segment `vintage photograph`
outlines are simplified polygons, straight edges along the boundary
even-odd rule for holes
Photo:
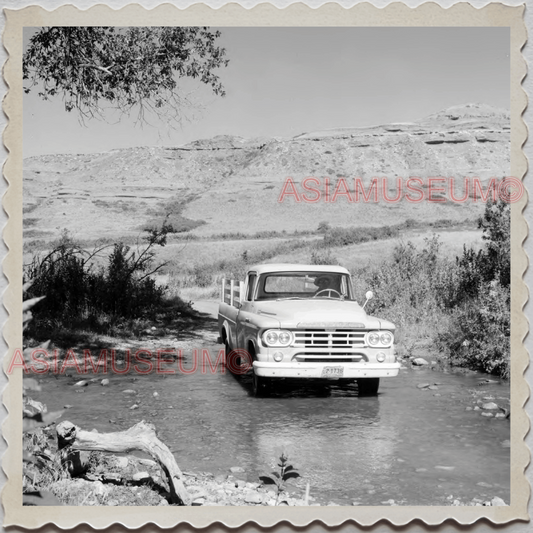
[[[410,507],[469,509],[464,516],[477,517],[476,508],[509,507],[514,496],[512,479],[514,367],[511,315],[513,211],[527,193],[512,164],[512,41],[510,27],[442,27],[190,25],[62,25],[22,26],[21,244],[22,342],[3,365],[8,376],[22,376],[21,505],[112,508],[121,507],[240,507],[265,509],[338,507],[352,509]]]

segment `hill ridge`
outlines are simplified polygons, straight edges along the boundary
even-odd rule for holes
[[[336,206],[279,204],[279,192],[288,176],[298,182],[307,176],[338,178],[385,176],[389,178],[415,176],[495,177],[500,178],[510,174],[510,117],[507,111],[478,103],[451,107],[417,121],[358,128],[338,129],[309,132],[286,139],[264,137],[251,139],[230,135],[221,135],[174,147],[141,146],[84,154],[56,154],[24,158],[24,239],[50,239],[65,227],[82,238],[120,234],[129,235],[138,234],[143,227],[169,213],[180,223],[187,219],[207,222],[194,229],[194,233],[207,234],[219,231],[254,231],[266,229],[308,229],[310,224],[316,225],[318,217],[343,225],[353,225],[353,212],[357,212],[357,224],[371,225],[382,219],[396,224],[408,218],[458,218],[476,212],[476,205],[468,211],[454,205],[426,206],[422,209],[412,205],[384,206],[353,206],[340,203]]]

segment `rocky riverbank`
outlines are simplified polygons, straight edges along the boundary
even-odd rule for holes
[[[50,426],[25,433],[24,446],[27,453],[25,459],[25,505],[54,505],[161,506],[171,505],[171,494],[167,478],[160,465],[153,460],[130,455],[119,455],[102,452],[81,452],[83,466],[68,464],[61,460],[61,452],[57,449],[54,426]],[[282,505],[294,506],[301,505],[318,505],[310,495],[306,501],[300,491],[284,490],[279,492],[270,485],[248,481],[244,468],[237,466],[231,468],[227,474],[214,475],[207,472],[192,473],[183,471],[182,481],[191,497],[193,506],[265,505],[269,506]],[[69,472],[78,468],[78,475],[72,478]]]
[[[51,458],[44,470],[42,466],[26,467],[26,475],[33,473],[33,480],[38,482],[25,498],[25,505],[119,506],[168,506],[170,499],[169,487],[161,468],[155,461],[134,456],[122,456],[100,452],[91,452],[87,458],[87,469],[81,477],[73,478],[53,460],[59,456],[52,446],[55,431],[51,426],[38,431],[38,440],[49,443],[49,449],[41,449],[38,456]],[[307,496],[300,490],[284,490],[279,493],[270,485],[248,481],[244,468],[237,466],[231,468],[227,474],[214,475],[207,472],[183,472],[182,480],[192,499],[192,506],[300,506],[337,505],[333,502],[320,502],[312,496]],[[508,504],[497,496],[490,499],[474,498],[466,502],[450,494],[445,501],[451,506],[501,506]],[[402,505],[401,501],[392,499],[378,503],[391,506]],[[26,450],[30,441],[35,441],[35,433],[32,438],[25,437]],[[354,500],[351,505],[357,506],[361,503]]]

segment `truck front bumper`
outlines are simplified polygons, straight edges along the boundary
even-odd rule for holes
[[[311,363],[307,362],[303,363],[293,362],[289,363],[265,362],[254,361],[253,364],[254,372],[259,376],[274,378],[344,379],[369,378],[394,377],[398,375],[400,367],[400,363],[337,363],[333,362],[329,363]],[[342,366],[342,371],[338,373],[338,378],[330,375],[325,376],[324,368],[331,369],[332,366],[338,369]]]

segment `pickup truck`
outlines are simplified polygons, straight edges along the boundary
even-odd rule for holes
[[[218,316],[219,342],[225,345],[227,367],[236,374],[252,371],[254,396],[267,396],[276,380],[287,378],[326,380],[357,381],[359,395],[375,395],[378,391],[380,378],[398,376],[400,365],[396,360],[394,344],[395,326],[391,322],[367,315],[364,308],[372,295],[371,290],[366,293],[366,301],[362,307],[355,301],[350,275],[347,269],[337,266],[286,264],[265,264],[250,267],[244,281],[223,280]]]

